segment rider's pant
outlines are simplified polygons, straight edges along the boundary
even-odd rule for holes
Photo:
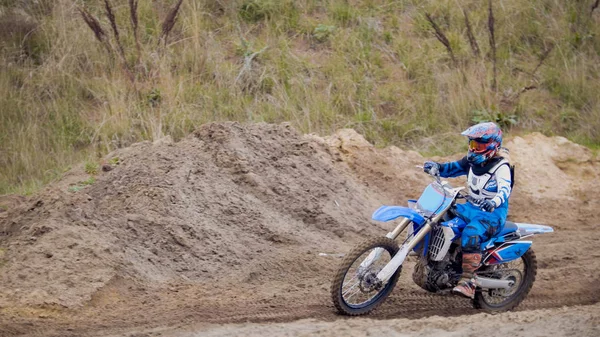
[[[456,205],[459,215],[468,223],[462,233],[462,239],[461,243],[463,252],[470,253],[479,253],[481,250],[481,243],[487,241],[495,234],[501,231],[507,216],[508,210],[508,202],[505,202],[491,213],[483,211],[470,203]]]

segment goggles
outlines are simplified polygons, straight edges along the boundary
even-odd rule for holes
[[[472,140],[469,141],[469,151],[476,153],[483,153],[487,151],[490,144],[491,143],[482,143],[472,139]]]

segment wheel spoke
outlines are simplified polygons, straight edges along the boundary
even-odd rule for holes
[[[353,275],[346,280],[345,278],[342,284],[342,297],[346,303],[353,305],[361,305],[371,300],[379,294],[379,291],[365,291],[365,288],[371,288],[366,284],[362,287],[360,282],[366,282],[365,275],[369,274],[373,276],[377,274],[382,268],[391,258],[388,252],[384,250],[378,257],[378,258],[372,261],[366,270],[361,270],[361,264],[369,255],[374,250],[369,250],[359,257],[348,270],[347,275]]]
[[[395,273],[386,284],[380,285],[377,275],[398,251],[398,244],[395,240],[385,237],[378,237],[363,242],[350,251],[345,257],[337,271],[331,287],[331,297],[335,306],[340,313],[355,315],[366,314],[383,302],[398,281],[400,270]]]
[[[352,292],[350,295],[346,296],[343,297],[347,299],[348,299],[348,300],[355,296],[356,295],[361,293],[361,290],[360,289],[356,289],[356,291]]]
[[[514,299],[518,292],[520,287],[523,285],[525,274],[527,271],[527,267],[522,258],[488,268],[488,272],[484,272],[484,276],[505,280],[510,280],[514,282],[513,286],[509,289],[498,289],[483,291],[482,295],[484,302],[494,307],[502,307]]]
[[[360,283],[360,281],[359,281],[357,282],[356,282],[342,293],[342,296],[346,297],[344,296],[350,291],[356,288]]]
[[[350,284],[350,283],[354,282],[354,283],[359,282],[361,281],[359,280],[358,279],[358,275],[353,276],[350,280],[346,281],[344,281],[344,285]],[[356,280],[357,280],[359,281],[353,282]]]

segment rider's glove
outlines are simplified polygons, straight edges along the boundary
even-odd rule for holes
[[[440,170],[440,164],[437,163],[432,161],[426,161],[423,166],[424,172],[429,174],[434,175],[438,174]]]
[[[480,208],[485,211],[490,213],[494,211],[497,206],[495,202],[492,200],[483,200],[479,205]]]

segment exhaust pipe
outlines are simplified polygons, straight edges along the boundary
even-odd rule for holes
[[[485,289],[510,289],[514,284],[514,280],[505,280],[495,279],[483,277],[475,276],[473,279],[474,284],[479,287]]]

